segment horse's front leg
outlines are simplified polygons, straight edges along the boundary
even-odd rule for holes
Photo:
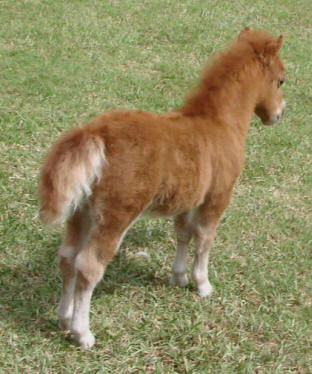
[[[215,224],[209,224],[206,226],[197,226],[195,233],[195,240],[196,250],[194,264],[192,272],[192,277],[195,283],[199,293],[200,297],[207,297],[212,293],[213,289],[209,281],[208,276],[208,265],[209,251],[214,238],[216,226]]]
[[[212,204],[211,201],[207,205],[203,204],[197,211],[193,224],[193,233],[196,249],[194,264],[192,272],[192,277],[197,287],[199,293],[201,297],[207,297],[212,293],[213,289],[208,278],[208,264],[209,252],[214,239],[217,226],[223,212],[229,203],[231,195],[231,190],[229,193],[219,198],[216,204]]]
[[[187,253],[188,245],[192,237],[192,231],[190,221],[190,213],[186,213],[180,215],[175,218],[175,228],[177,239],[177,244],[176,255],[174,261],[172,265],[172,274],[170,282],[171,285],[177,285],[183,287],[187,285],[188,281],[186,274],[186,257]]]

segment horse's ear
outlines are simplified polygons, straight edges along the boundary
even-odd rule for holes
[[[250,32],[250,28],[248,26],[243,29],[241,31],[238,36],[238,41],[240,41],[244,39],[245,39],[246,35]]]
[[[273,55],[277,54],[277,53],[281,47],[283,39],[283,35],[280,35],[279,38],[276,39],[272,41],[268,42],[265,48],[265,53],[268,54]]]

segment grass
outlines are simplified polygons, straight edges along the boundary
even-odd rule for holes
[[[0,249],[0,370],[7,373],[311,373],[312,317],[311,246],[312,167],[311,114],[312,93],[311,82],[311,24],[312,10],[309,0],[272,0],[210,1],[130,0],[105,2],[100,0],[48,1],[4,1],[0,1],[0,126],[0,192]],[[277,36],[283,32],[285,40],[281,53],[287,69],[287,82],[283,91],[288,106],[284,119],[276,127],[264,128],[255,118],[250,129],[246,149],[246,166],[235,191],[233,199],[221,222],[211,253],[210,279],[216,291],[208,300],[199,300],[192,285],[184,290],[167,286],[175,243],[171,220],[140,220],[126,236],[119,254],[108,268],[105,277],[96,290],[92,302],[91,325],[98,341],[93,351],[83,352],[73,343],[72,338],[57,329],[55,313],[61,285],[56,256],[62,230],[49,231],[39,223],[36,190],[39,167],[48,147],[63,130],[113,108],[137,108],[162,112],[178,106],[189,88],[193,86],[201,66],[212,53],[220,49],[246,25],[271,31]],[[135,256],[138,251],[148,252],[148,259]]]

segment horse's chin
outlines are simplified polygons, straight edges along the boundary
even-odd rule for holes
[[[272,117],[269,119],[262,119],[262,123],[267,126],[269,126],[273,125],[279,121],[282,116],[284,109],[283,109],[277,113]]]
[[[275,124],[279,121],[280,117],[276,118],[278,117],[265,121],[262,121],[262,123],[266,126],[271,126]]]
[[[281,116],[278,113],[271,117],[270,117],[265,113],[258,113],[260,112],[256,113],[261,121],[263,125],[267,126],[271,126],[278,122]]]

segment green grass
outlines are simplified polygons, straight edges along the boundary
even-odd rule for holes
[[[311,115],[312,93],[311,77],[312,65],[311,25],[312,11],[310,0],[172,1],[168,0],[76,1],[4,1],[0,2],[0,128],[0,205],[0,372],[9,373],[312,373],[312,309],[311,254],[312,160]],[[112,108],[137,108],[162,112],[178,106],[196,79],[200,68],[211,54],[223,47],[246,25],[285,35],[285,41],[281,52],[287,71],[284,95],[288,105],[284,119],[274,127],[266,128],[254,119],[247,140],[245,169],[236,188],[232,202],[222,220],[211,252],[210,279],[216,290],[210,299],[200,301],[192,285],[185,289],[169,287],[168,282],[175,243],[171,220],[140,220],[126,236],[119,254],[109,267],[92,300],[91,327],[98,341],[92,352],[82,352],[70,337],[56,328],[56,310],[61,284],[56,255],[62,229],[50,231],[39,223],[36,190],[39,168],[48,146],[63,130]],[[149,259],[136,257],[136,252],[143,250],[149,254]]]

